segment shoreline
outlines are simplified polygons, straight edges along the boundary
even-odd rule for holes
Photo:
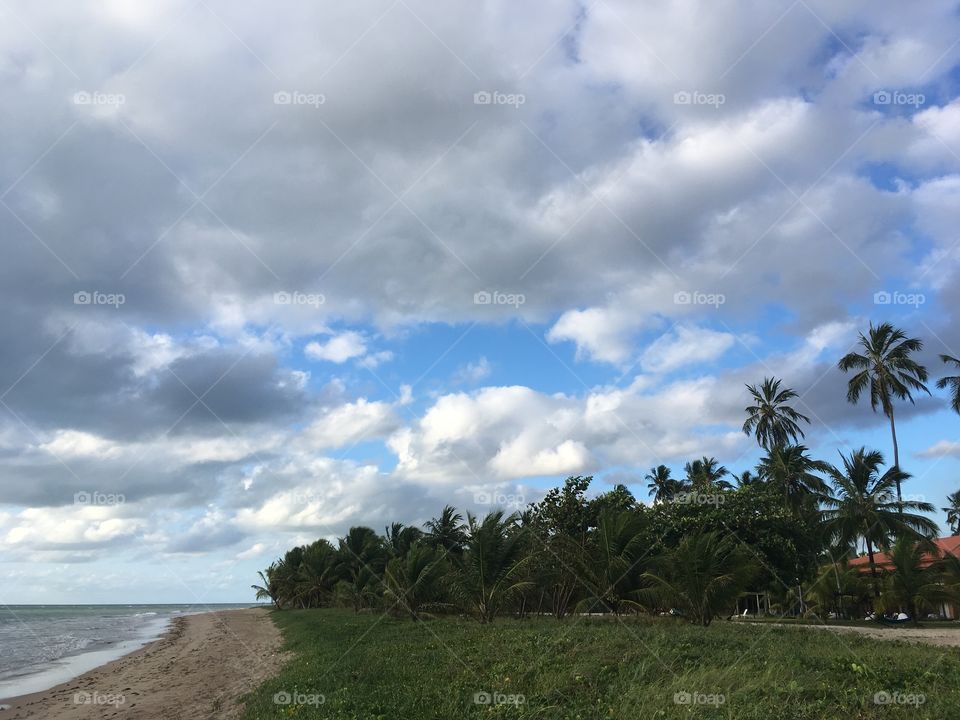
[[[266,608],[235,609],[175,617],[160,637],[130,652],[49,689],[0,700],[0,720],[80,720],[112,717],[120,713],[135,712],[136,717],[148,720],[184,717],[230,718],[241,711],[240,698],[276,671],[284,660],[281,637]]]

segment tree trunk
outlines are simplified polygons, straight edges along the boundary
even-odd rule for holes
[[[894,453],[894,465],[899,471],[899,461],[898,446],[895,427],[894,414],[893,409],[891,404],[889,415]],[[898,477],[896,482],[897,490],[898,511],[902,513],[902,504],[901,483]]]
[[[870,567],[874,588],[874,595],[876,599],[880,598],[879,584],[872,545],[869,539],[865,539],[866,543]],[[878,609],[875,607],[874,612]]]

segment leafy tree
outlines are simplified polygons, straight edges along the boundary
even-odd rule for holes
[[[810,422],[808,417],[800,413],[786,403],[799,395],[790,388],[780,388],[782,380],[772,377],[764,379],[759,386],[746,385],[754,404],[746,407],[747,419],[743,425],[743,432],[748,435],[754,434],[759,445],[766,450],[796,442],[799,437],[805,437],[799,422]]]
[[[841,542],[850,543],[863,540],[866,546],[875,595],[879,599],[880,589],[874,554],[875,548],[887,547],[892,538],[901,536],[917,539],[937,534],[937,525],[927,517],[906,511],[932,512],[934,508],[930,503],[915,501],[896,501],[892,491],[911,476],[894,465],[881,475],[880,471],[883,461],[882,453],[861,448],[846,456],[841,455],[844,468],[830,467],[829,475],[833,484],[834,493],[821,495],[820,500],[826,507],[823,515],[827,534]]]
[[[481,623],[493,622],[502,607],[512,594],[526,587],[529,583],[519,578],[524,548],[523,537],[516,525],[516,515],[505,517],[503,511],[496,511],[489,514],[481,521],[468,513],[468,537],[466,547],[462,557],[456,560],[456,570],[451,579],[451,589],[461,604],[475,614]]]
[[[951,407],[955,412],[960,413],[960,376],[947,376],[937,380],[937,387],[941,389],[949,387],[951,391]],[[944,354],[939,357],[945,364],[953,364],[956,368],[960,368],[960,359]]]
[[[947,496],[948,506],[941,509],[947,513],[947,522],[953,535],[960,534],[960,490],[959,490]]]
[[[708,626],[716,616],[732,614],[737,598],[748,586],[756,571],[755,561],[749,552],[731,535],[723,535],[713,532],[697,532],[684,537],[676,547],[669,550],[654,562],[654,568],[640,576],[646,584],[638,596],[661,607],[677,608],[693,623]]]
[[[879,406],[889,419],[894,453],[894,466],[900,467],[894,416],[893,399],[913,401],[912,391],[930,392],[924,384],[928,376],[926,369],[911,358],[911,354],[922,350],[923,344],[920,339],[907,337],[902,330],[885,323],[875,326],[871,323],[867,336],[860,332],[859,341],[861,352],[850,352],[839,361],[838,368],[844,372],[854,371],[854,375],[849,379],[847,398],[850,403],[856,404],[863,393],[869,391],[871,408],[876,412]],[[896,486],[898,502],[902,499],[900,484],[898,479]]]

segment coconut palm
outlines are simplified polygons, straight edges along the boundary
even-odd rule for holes
[[[809,418],[792,408],[787,402],[799,395],[790,388],[781,388],[781,380],[773,377],[768,377],[758,386],[746,385],[748,390],[752,396],[754,404],[746,407],[747,419],[743,425],[743,432],[748,435],[754,434],[759,445],[766,450],[785,445],[789,442],[797,443],[798,437],[804,437],[804,433],[800,426],[800,422],[810,423]]]
[[[274,604],[277,609],[282,609],[282,603],[283,599],[280,592],[280,588],[277,579],[277,562],[270,565],[265,571],[258,571],[258,576],[260,577],[262,585],[252,584],[251,588],[256,590],[256,600],[268,599]]]
[[[463,556],[456,559],[456,569],[451,578],[451,591],[464,607],[474,613],[482,623],[493,622],[502,606],[513,593],[522,590],[532,584],[520,578],[524,556],[523,534],[517,527],[515,514],[505,518],[502,510],[489,513],[482,521],[468,513],[468,537]]]
[[[297,571],[296,580],[295,598],[302,607],[317,607],[328,604],[334,593],[335,587],[339,579],[340,566],[338,553],[329,541],[321,539],[305,547],[300,566]]]
[[[924,516],[904,511],[931,512],[935,509],[931,504],[919,501],[896,501],[893,494],[895,487],[911,476],[894,465],[880,475],[883,458],[881,453],[860,448],[846,457],[841,454],[843,469],[831,465],[828,474],[833,485],[833,494],[822,494],[819,498],[825,507],[823,518],[827,535],[837,541],[846,544],[863,540],[866,546],[875,595],[879,598],[880,590],[874,555],[874,549],[888,546],[890,538],[904,536],[917,540],[936,535],[938,528],[935,522]]]
[[[446,504],[438,518],[434,518],[424,523],[427,530],[425,537],[426,542],[435,547],[440,547],[450,553],[458,554],[461,550],[466,541],[466,533],[462,515],[458,513],[454,507]]]
[[[867,336],[860,332],[859,341],[861,352],[850,352],[839,361],[838,366],[843,372],[856,371],[848,383],[847,401],[855,405],[863,393],[869,390],[871,408],[876,412],[879,406],[889,419],[894,453],[894,466],[899,467],[899,455],[894,416],[893,399],[913,401],[912,391],[930,392],[925,384],[928,376],[926,369],[911,358],[911,353],[920,351],[923,345],[920,339],[907,337],[902,330],[885,323],[875,326],[871,323]],[[899,480],[896,486],[898,502],[902,499]]]
[[[955,412],[960,413],[960,376],[947,376],[937,380],[937,387],[941,389],[949,387],[951,391],[951,407]],[[960,359],[943,353],[940,358],[945,364],[953,364],[956,368],[960,369]]]
[[[941,509],[947,513],[947,522],[951,530],[951,534],[955,535],[960,534],[960,490],[959,490],[947,496],[948,506]]]
[[[421,611],[432,604],[436,604],[441,596],[441,581],[446,571],[443,554],[438,550],[419,542],[412,545],[403,556],[396,556],[387,563],[384,574],[385,596],[387,600],[404,609],[414,621],[419,620]]]
[[[640,573],[637,566],[644,553],[643,534],[646,525],[643,516],[631,511],[606,511],[600,515],[596,531],[590,542],[589,560],[586,564],[586,579],[592,596],[615,614],[619,614],[623,606],[630,603],[628,596],[636,587],[636,580]]]
[[[708,458],[705,456],[700,459],[686,463],[684,467],[687,485],[693,490],[702,491],[713,489],[731,489],[732,485],[721,478],[729,474],[725,466],[719,465],[719,461],[713,457]]]
[[[406,526],[400,522],[394,522],[385,529],[385,546],[390,555],[394,557],[407,555],[406,554],[413,544],[420,540],[424,534],[420,529],[412,526]]]
[[[919,542],[908,537],[901,537],[893,546],[889,555],[892,567],[885,577],[885,586],[880,607],[881,611],[898,610],[905,610],[915,625],[920,613],[933,608],[937,603],[949,599],[949,593],[940,581],[935,563],[929,562],[929,557],[936,554],[936,548],[929,542]]]
[[[637,594],[642,601],[660,608],[676,608],[693,623],[708,626],[715,617],[733,614],[738,596],[748,587],[757,570],[750,552],[730,535],[720,535],[715,532],[694,532],[683,537],[678,544],[653,562],[653,568],[640,577],[645,586]]]
[[[815,473],[827,473],[830,467],[828,463],[810,458],[806,447],[802,445],[787,445],[785,446],[774,446],[760,462],[757,469],[763,479],[782,489],[784,501],[787,505],[796,508],[801,504],[804,498],[816,496],[829,492],[829,486]]]
[[[666,466],[662,464],[652,468],[644,478],[648,483],[647,487],[655,503],[672,500],[674,496],[679,490],[680,482],[671,477],[671,470]]]

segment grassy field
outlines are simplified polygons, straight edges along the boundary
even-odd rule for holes
[[[960,652],[956,650],[869,640],[798,629],[716,622],[707,630],[668,619],[591,619],[515,621],[507,618],[487,627],[469,620],[441,619],[418,623],[338,610],[308,610],[273,613],[295,658],[281,673],[249,695],[245,719],[312,718],[412,720],[474,718],[600,719],[605,718],[790,718],[960,718]]]

